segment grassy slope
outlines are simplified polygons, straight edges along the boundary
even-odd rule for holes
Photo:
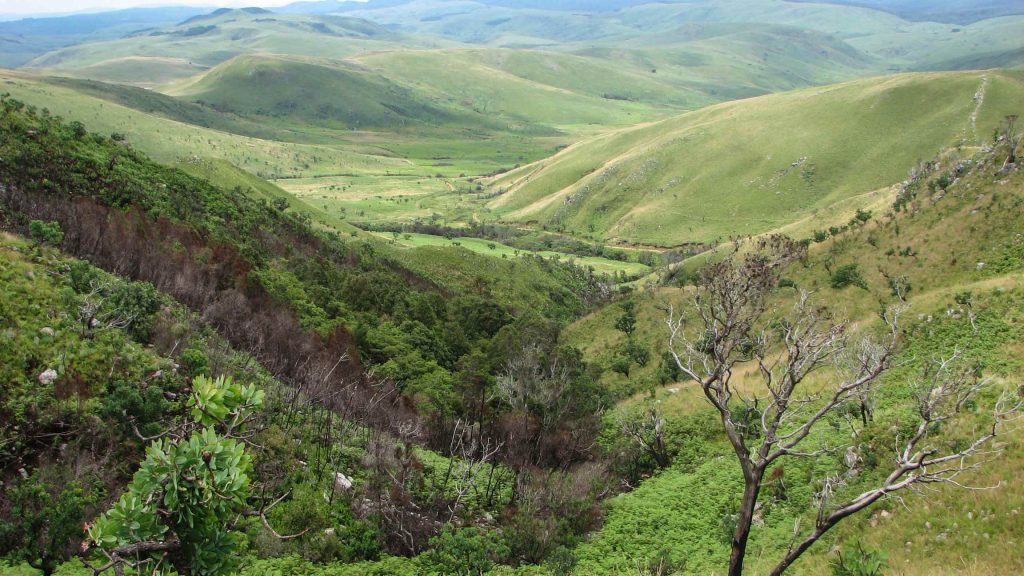
[[[0,86],[14,97],[72,120],[84,122],[94,131],[124,133],[131,144],[160,161],[172,162],[186,155],[221,158],[255,174],[296,176],[338,172],[339,166],[350,172],[371,172],[391,168],[398,169],[410,166],[407,161],[382,155],[372,155],[348,150],[344,145],[332,146],[297,144],[246,137],[171,120],[87,95],[67,87],[48,83],[38,76],[18,71],[0,71]]]
[[[190,158],[178,162],[175,166],[191,175],[205,179],[220,187],[229,188],[240,186],[248,190],[251,196],[271,202],[281,198],[286,200],[290,209],[306,214],[315,223],[340,233],[357,234],[362,232],[337,215],[317,207],[288,192],[268,181],[257,177],[236,167],[225,160]]]
[[[1020,313],[1024,292],[1024,245],[1019,224],[1024,220],[1024,173],[993,177],[998,163],[980,168],[944,192],[929,193],[923,183],[910,209],[894,218],[880,213],[866,225],[812,248],[810,266],[793,268],[788,275],[801,287],[812,290],[860,327],[871,322],[880,298],[891,298],[882,271],[894,276],[906,275],[912,284],[906,328],[912,335],[902,361],[914,363],[958,348],[985,365],[987,374],[1014,386],[1024,372],[1020,358],[1024,321]],[[950,487],[923,496],[908,495],[906,509],[894,502],[882,505],[892,516],[869,513],[852,518],[838,528],[832,537],[847,541],[862,539],[866,546],[889,553],[891,568],[908,575],[1013,573],[1022,569],[1021,558],[1004,545],[1024,538],[1024,487],[1015,473],[1024,459],[1024,444],[1017,433],[1006,438],[1006,454],[967,481],[979,485],[1001,485],[997,491],[967,492]],[[665,549],[677,560],[686,560],[687,571],[716,573],[725,558],[725,540],[717,537],[719,508],[727,511],[729,503],[705,488],[708,484],[739,486],[727,446],[719,445],[723,459],[706,458],[701,466],[675,466],[644,482],[637,491],[613,499],[604,528],[578,550],[581,573],[616,573]],[[591,361],[606,361],[625,338],[613,328],[620,307],[611,305],[575,323],[565,334],[566,343],[580,346]],[[662,303],[683,303],[688,296],[677,288],[638,294],[637,340],[650,347],[654,359],[666,345]],[[798,511],[771,511],[764,526],[755,531],[751,570],[764,573],[785,547]],[[677,383],[655,390],[653,397],[670,420],[669,429],[707,411],[705,400],[690,383]],[[824,263],[828,258],[835,266],[857,262],[871,289],[831,289]],[[828,574],[829,545],[818,545],[794,569],[794,574]],[[604,379],[608,386],[642,388],[653,379],[653,367],[637,370],[629,383],[618,375]],[[979,326],[975,333],[954,294],[970,291]],[[962,158],[953,151],[926,181],[935,178]],[[627,405],[645,405],[647,394],[636,395]],[[895,370],[894,378],[909,378],[911,369]],[[737,372],[740,387],[751,373]],[[910,246],[914,256],[899,255]]]
[[[814,85],[826,84],[866,75],[878,69],[878,62],[854,50],[842,41],[819,32],[791,26],[737,23],[733,24],[704,24],[684,27],[661,34],[576,49],[578,53],[615,62],[624,62],[653,74],[663,81],[687,90],[696,91],[713,100],[727,100]]]
[[[655,124],[600,137],[491,181],[492,190],[507,191],[490,205],[507,220],[544,222],[578,232],[592,226],[606,238],[667,245],[765,232],[851,197],[897,182],[918,159],[930,157],[940,148],[962,142],[968,145],[984,143],[1005,114],[1014,112],[1024,92],[1021,76],[1000,71],[909,75],[871,79],[718,105]],[[984,86],[984,98],[974,99]]]
[[[172,58],[156,56],[126,56],[111,59],[80,67],[60,69],[58,73],[66,76],[99,80],[148,88],[152,88],[196,75],[208,69],[183,58]]]
[[[269,117],[299,126],[315,126],[346,130],[397,130],[436,126],[457,125],[461,127],[492,128],[495,124],[485,116],[464,113],[439,105],[382,77],[340,62],[331,63],[306,61],[265,56],[248,55],[234,58],[198,77],[171,90],[170,94],[189,100],[202,102],[216,110],[251,116]]]
[[[505,51],[458,50],[454,51],[395,51],[361,57],[357,61],[378,69],[387,76],[427,93],[439,101],[497,119],[514,131],[529,122],[576,130],[585,125],[628,125],[666,113],[665,106],[652,106],[646,102],[662,103],[669,99],[669,87],[650,80],[643,82],[636,78],[636,74],[626,71],[611,73],[608,83],[599,83],[595,80],[608,68],[607,64],[558,54],[524,53],[511,54]],[[638,93],[638,102],[605,99],[603,94],[612,92],[612,85],[636,85],[650,92]],[[535,64],[563,77],[557,81],[543,72],[526,73],[520,67]],[[682,102],[697,102],[692,94],[681,94]]]
[[[116,40],[79,45],[55,51],[33,60],[30,65],[34,67],[61,69],[74,69],[134,56],[179,58],[199,66],[213,66],[240,54],[263,52],[338,58],[369,51],[393,47],[399,43],[420,46],[437,45],[437,41],[424,41],[390,32],[384,28],[361,20],[331,16],[307,16],[242,12],[237,10],[216,16],[192,19],[177,25]]]

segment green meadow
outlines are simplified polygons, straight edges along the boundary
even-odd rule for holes
[[[413,248],[425,246],[449,246],[460,247],[473,252],[503,259],[536,256],[572,263],[585,268],[589,268],[599,274],[621,274],[632,276],[643,274],[650,270],[649,266],[636,262],[627,262],[597,257],[581,256],[551,251],[530,251],[517,249],[497,242],[479,238],[465,237],[448,239],[442,236],[414,233],[391,233],[377,232],[378,236],[389,240],[396,245]]]

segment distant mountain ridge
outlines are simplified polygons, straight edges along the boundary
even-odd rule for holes
[[[115,39],[139,30],[172,25],[187,19],[208,12],[208,8],[179,6],[160,8],[135,8],[104,12],[51,17],[36,17],[0,22],[0,66],[9,67],[21,66],[42,54],[67,46],[88,42]]]

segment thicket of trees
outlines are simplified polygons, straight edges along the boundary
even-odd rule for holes
[[[266,469],[279,487],[293,486],[295,500],[331,479],[327,462],[356,464],[367,473],[360,481],[359,496],[326,507],[371,526],[364,553],[418,554],[447,525],[477,522],[490,514],[508,533],[506,562],[538,560],[595,526],[599,498],[608,481],[594,451],[600,410],[608,403],[578,351],[558,346],[559,325],[607,293],[594,278],[569,265],[529,263],[527,273],[545,274],[563,284],[557,300],[544,310],[530,310],[508,301],[497,302],[485,283],[464,292],[451,293],[377,253],[372,245],[314,231],[300,216],[248,198],[241,189],[224,190],[152,162],[123,145],[5,97],[0,110],[0,177],[6,183],[0,192],[8,224],[110,271],[150,283],[128,292],[88,267],[71,273],[85,327],[113,334],[128,332],[137,342],[157,344],[189,374],[223,374],[202,348],[181,346],[181,339],[161,324],[154,286],[189,307],[233,345],[246,352],[296,392],[288,409],[274,408],[268,418],[300,409],[315,414],[304,418],[302,441],[319,451],[316,481],[291,479],[285,471]],[[354,553],[348,544],[328,553],[320,535],[295,546],[311,559],[343,557]],[[153,421],[139,423],[140,434],[151,435],[177,418],[170,406],[156,411]],[[355,458],[337,456],[345,431],[359,430]],[[440,478],[423,447],[454,458]],[[81,429],[58,429],[56,438],[75,438]],[[114,490],[124,470],[103,480]],[[67,558],[69,544],[64,540],[54,559]],[[5,541],[4,554],[24,545],[15,540]],[[27,371],[18,377],[30,381],[34,376]],[[284,429],[295,429],[290,415]],[[290,510],[289,499],[276,510]]]

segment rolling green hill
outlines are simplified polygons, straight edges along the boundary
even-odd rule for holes
[[[576,145],[556,155],[491,180],[489,189],[500,194],[489,206],[507,221],[542,223],[582,235],[593,233],[604,239],[663,245],[676,245],[764,232],[827,209],[839,201],[886,187],[902,178],[908,167],[949,145],[981,146],[990,141],[992,132],[1006,114],[1015,113],[1024,95],[1024,79],[1019,73],[983,72],[917,74],[877,78],[718,105],[650,125],[611,133]]]
[[[879,71],[888,66],[919,69],[941,69],[943,62],[955,56],[954,51],[967,49],[978,37],[1020,49],[1024,19],[1019,8],[1003,0],[996,0],[969,7],[962,3],[876,2],[792,2],[784,0],[741,0],[726,2],[694,0],[683,2],[631,2],[618,11],[581,11],[561,10],[540,5],[493,7],[486,3],[464,2],[457,3],[411,2],[345,11],[351,14],[413,33],[436,35],[467,43],[516,48],[581,51],[598,46],[608,48],[640,43],[670,45],[727,30],[790,28],[823,35],[838,43],[848,42],[862,51],[861,57],[878,60]],[[764,38],[760,44],[769,51],[785,48],[785,38]],[[801,54],[810,61],[823,55],[813,49]],[[994,59],[982,67],[996,66]],[[994,29],[1005,28],[998,36]]]
[[[436,104],[386,79],[343,63],[326,64],[246,54],[219,65],[196,79],[173,88],[170,93],[180,98],[198,102],[217,111],[252,117],[271,117],[296,125],[315,126],[346,130],[395,130],[456,125],[463,127],[491,128],[497,125],[484,116],[465,114]]]
[[[710,99],[691,90],[680,90],[636,69],[617,67],[605,62],[555,53],[497,50],[468,50],[420,51],[406,50],[380,53],[358,58],[357,62],[378,70],[381,74],[415,88],[437,101],[505,122],[510,130],[531,123],[555,126],[568,131],[577,131],[592,126],[628,125],[671,113],[669,106],[693,106],[708,103]]]
[[[263,52],[335,58],[393,47],[397,45],[422,46],[438,45],[440,41],[426,41],[395,33],[367,21],[339,16],[308,16],[279,14],[256,10],[220,10],[210,14],[192,18],[173,26],[141,31],[124,38],[78,45],[58,50],[32,60],[28,66],[62,70],[104,65],[93,70],[99,73],[112,66],[118,75],[123,74],[114,64],[130,57],[156,57],[182,59],[192,66],[212,67],[237,55]],[[94,79],[115,79],[97,75]]]

